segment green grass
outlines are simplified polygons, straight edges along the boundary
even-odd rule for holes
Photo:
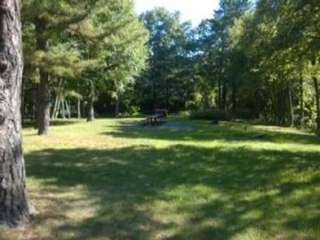
[[[37,137],[34,129],[24,129],[24,146],[27,165],[28,185],[31,200],[39,212],[30,228],[16,232],[1,232],[4,239],[20,239],[27,240],[48,239],[71,240],[126,239],[130,240],[157,239],[251,240],[274,239],[320,239],[320,141],[317,137],[293,129],[228,123],[215,126],[207,122],[172,119],[167,126],[157,128],[137,126],[137,120],[131,119],[98,120],[94,123],[76,122],[54,125],[49,137]]]

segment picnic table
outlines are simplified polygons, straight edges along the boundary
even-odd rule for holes
[[[155,109],[155,113],[156,115],[160,115],[164,118],[167,118],[168,114],[168,110],[166,109]]]
[[[164,121],[164,117],[162,115],[156,114],[154,115],[148,116],[145,121],[145,125],[157,126],[162,124],[166,121]]]
[[[163,124],[164,122],[165,124],[165,119],[166,119],[168,115],[168,111],[165,109],[156,109],[155,112],[155,114],[147,117],[145,120],[144,125],[147,126],[149,125],[154,126],[158,126]]]

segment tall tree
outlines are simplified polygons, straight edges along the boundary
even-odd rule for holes
[[[150,111],[151,109],[164,107],[174,111],[177,106],[184,106],[185,100],[185,92],[188,92],[188,87],[192,85],[192,77],[189,70],[192,69],[191,62],[191,53],[188,49],[191,33],[191,26],[189,22],[181,23],[179,13],[172,13],[163,8],[157,8],[143,14],[141,17],[150,34],[149,47],[149,67],[138,81],[137,86],[141,95],[141,104]]]
[[[42,55],[47,56],[52,47],[55,47],[55,42],[62,34],[69,30],[71,25],[82,21],[89,16],[91,12],[95,7],[96,0],[85,0],[77,1],[77,5],[72,1],[63,0],[57,1],[46,0],[42,1],[34,0],[27,0],[23,2],[23,21],[29,25],[32,25],[34,30],[35,46],[35,50],[42,53]],[[39,76],[37,108],[37,122],[39,135],[44,135],[48,134],[50,122],[50,83],[52,79],[46,65],[43,67],[39,67]],[[68,52],[64,52],[67,59]]]
[[[23,67],[21,36],[20,9],[20,0],[4,0],[0,2],[0,96],[0,187],[0,224],[11,226],[16,226],[26,223],[29,219],[29,212],[26,193],[25,172],[25,167],[22,148],[21,133],[21,117],[20,113],[21,95],[21,87]]]

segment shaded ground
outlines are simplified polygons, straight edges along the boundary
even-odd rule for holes
[[[84,123],[56,126],[50,137],[45,138],[29,135],[34,130],[26,129],[25,147],[31,199],[41,213],[35,218],[32,228],[15,234],[3,233],[5,239],[152,239],[316,239],[320,239],[320,140],[311,135],[289,129],[226,123],[219,126],[213,126],[209,123],[174,120],[169,127],[145,128],[137,126],[137,121],[131,120],[100,120],[93,124]]]

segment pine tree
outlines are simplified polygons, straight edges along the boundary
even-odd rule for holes
[[[0,96],[0,224],[12,227],[22,225],[28,222],[29,218],[29,212],[26,193],[25,172],[25,168],[22,148],[21,133],[21,123],[20,106],[21,102],[20,98],[23,66],[21,35],[20,10],[20,1],[16,0],[8,0],[0,2],[0,41],[1,45],[0,52]]]

